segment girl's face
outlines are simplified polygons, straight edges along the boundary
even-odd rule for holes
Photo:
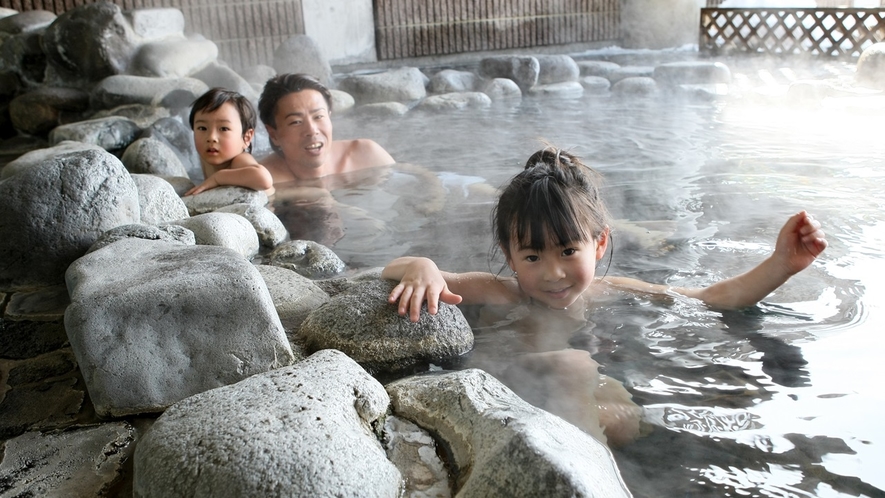
[[[522,247],[511,241],[508,263],[511,269],[517,273],[517,279],[520,289],[528,296],[552,309],[564,309],[573,304],[589,287],[594,282],[596,262],[604,256],[608,235],[605,231],[597,240],[571,243],[565,246],[550,245],[541,251]]]
[[[234,157],[245,152],[253,136],[254,130],[243,131],[239,113],[234,105],[230,102],[226,102],[213,112],[197,111],[194,118],[194,144],[201,159],[204,163],[217,167],[226,167]]]

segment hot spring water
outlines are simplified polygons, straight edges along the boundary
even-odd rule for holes
[[[784,70],[776,63],[754,69],[745,61],[727,61],[736,77],[729,96],[712,102],[586,96],[579,100],[525,99],[519,104],[433,115],[413,113],[394,120],[335,116],[336,138],[371,137],[386,147],[403,166],[378,178],[375,172],[338,179],[333,201],[300,217],[286,202],[283,188],[274,205],[294,236],[308,220],[324,220],[309,236],[323,238],[351,268],[378,267],[401,255],[425,255],[451,271],[500,270],[501,261],[489,259],[492,191],[517,172],[542,139],[576,152],[605,176],[605,196],[615,222],[614,253],[599,271],[677,285],[705,285],[748,269],[771,251],[778,231],[789,215],[805,208],[821,221],[831,244],[823,256],[754,309],[723,314],[688,301],[630,297],[593,309],[580,337],[571,337],[572,347],[589,349],[605,374],[622,381],[644,411],[644,437],[614,452],[624,478],[636,496],[884,496],[885,440],[881,364],[884,285],[885,208],[881,97],[840,93],[836,96],[782,96],[787,79],[808,76],[838,82],[850,81],[851,65],[819,62],[814,70]],[[477,345],[494,340],[494,329],[477,330]]]

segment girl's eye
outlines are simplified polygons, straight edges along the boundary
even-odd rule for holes
[[[197,130],[200,131],[205,131],[208,129],[204,126],[197,126]]]
[[[538,256],[536,255],[529,255],[524,259],[529,262],[535,262],[539,260]]]
[[[564,250],[562,254],[565,256],[569,256],[574,255],[577,251],[576,249],[572,248],[568,248]]]

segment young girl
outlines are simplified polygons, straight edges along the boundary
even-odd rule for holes
[[[792,216],[780,231],[773,254],[750,271],[703,288],[683,288],[647,283],[628,277],[596,276],[596,263],[604,256],[610,236],[608,215],[599,193],[599,175],[573,155],[550,146],[531,155],[524,169],[504,187],[493,213],[494,237],[514,275],[509,277],[480,272],[455,274],[441,271],[427,258],[405,257],[394,260],[381,272],[383,277],[401,282],[390,292],[389,301],[398,304],[399,313],[417,322],[423,302],[431,314],[437,313],[439,300],[449,304],[509,304],[530,308],[522,315],[539,325],[557,314],[581,321],[588,307],[610,295],[628,292],[655,294],[675,294],[695,298],[715,308],[734,309],[754,305],[796,273],[808,267],[828,245],[819,223],[804,211]],[[596,364],[585,351],[559,348],[535,336],[531,353],[520,357],[502,380],[519,394],[526,383],[542,383],[543,407],[608,442],[622,445],[638,434],[638,410],[620,384],[596,373]]]
[[[273,180],[268,170],[258,163],[250,153],[256,118],[256,113],[251,103],[243,96],[237,93],[213,87],[194,102],[189,118],[190,124],[194,132],[194,144],[200,157],[200,161],[205,180],[199,185],[189,190],[185,195],[194,195],[209,189],[225,185],[240,186],[256,190],[267,190],[272,188]]]

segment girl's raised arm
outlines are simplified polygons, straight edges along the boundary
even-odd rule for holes
[[[827,248],[827,241],[818,221],[803,210],[790,218],[779,232],[774,253],[757,266],[743,274],[718,282],[704,288],[687,288],[671,287],[664,285],[650,284],[633,279],[616,277],[604,279],[615,285],[635,291],[663,294],[673,292],[698,299],[713,307],[723,309],[737,309],[754,305],[763,299],[788,280],[792,276],[808,267]]]

